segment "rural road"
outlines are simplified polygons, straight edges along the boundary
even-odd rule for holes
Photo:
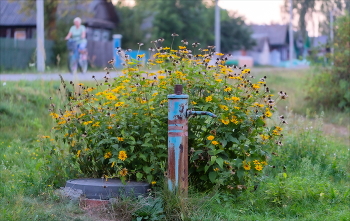
[[[74,75],[73,75],[69,73],[34,73],[12,74],[0,74],[0,81],[2,82],[11,81],[28,80],[26,81],[43,80],[49,81],[54,80],[60,80],[59,74],[61,74],[65,81],[88,81],[92,80],[92,76],[95,76],[96,80],[99,80],[104,79],[105,75],[106,75],[106,71],[101,71],[99,72],[87,72],[86,74],[78,73]],[[283,68],[279,68],[274,67],[270,68],[252,68],[253,72],[255,73],[264,72],[268,72],[288,70],[289,69]],[[113,78],[121,75],[121,71],[111,71],[109,75],[109,78]],[[292,68],[295,69],[302,69],[306,67],[301,67],[303,68]]]
[[[92,80],[92,76],[94,76],[98,80],[104,79],[104,76],[106,76],[106,71],[102,71],[104,72],[88,72],[84,74],[80,73],[74,74],[75,75],[68,73],[35,73],[13,74],[0,74],[0,80],[1,82],[12,81],[27,80],[25,81],[44,80],[49,81],[54,80],[55,82],[55,80],[59,81],[60,79],[59,74],[61,74],[64,80],[67,81],[88,81]],[[122,73],[119,71],[113,71],[109,73],[109,78],[113,78],[118,76]]]

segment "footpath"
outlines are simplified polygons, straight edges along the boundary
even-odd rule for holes
[[[105,72],[88,72],[84,74],[80,73],[75,74],[65,73],[34,73],[12,74],[0,74],[0,81],[2,82],[13,81],[18,81],[22,80],[29,81],[41,80],[48,81],[59,81],[60,79],[59,74],[62,75],[63,79],[66,81],[91,81],[93,80],[92,76],[95,76],[96,81],[97,80],[103,80],[106,75],[107,71],[103,71]],[[111,71],[107,76],[108,78],[112,78],[120,76],[121,72],[119,71]]]

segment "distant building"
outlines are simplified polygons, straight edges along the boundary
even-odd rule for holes
[[[87,27],[87,34],[89,57],[90,65],[96,67],[105,67],[108,61],[113,58],[114,49],[112,42],[112,32],[119,22],[119,18],[114,5],[108,0],[83,0],[81,1],[71,0],[67,2],[59,4],[57,10],[57,18],[70,19],[72,26],[74,17],[77,15],[82,18],[82,23]],[[0,40],[4,43],[0,44],[2,53],[8,53],[11,49],[4,44],[12,39],[19,40],[25,40],[31,43],[21,42],[15,43],[16,51],[22,51],[22,53],[18,53],[7,59],[3,58],[0,59],[0,67],[3,66],[7,68],[19,68],[15,64],[9,64],[11,60],[17,60],[25,66],[31,58],[31,50],[35,50],[36,46],[33,40],[36,38],[36,11],[33,10],[27,14],[21,12],[21,2],[30,0],[18,0],[14,1],[4,0],[0,0]],[[51,42],[51,47],[46,47],[47,55],[49,55],[53,44],[53,41],[45,41],[45,43]],[[67,34],[69,29],[65,30],[58,30]],[[52,54],[52,56],[46,56],[51,58],[57,56]],[[32,2],[35,6],[35,1]]]
[[[88,40],[99,41],[108,41],[111,39],[112,35],[111,31],[115,28],[119,21],[119,18],[114,6],[110,1],[104,0],[95,0],[79,1],[71,0],[73,4],[69,4],[69,8],[65,5],[59,5],[58,10],[59,15],[63,9],[70,11],[75,11],[79,10],[85,13],[86,15],[81,16],[83,23],[87,28],[87,36]],[[12,2],[7,0],[0,0],[0,37],[5,38],[26,39],[35,38],[36,30],[36,15],[35,10],[28,14],[21,13],[21,2],[26,0],[21,0]],[[61,30],[65,32],[69,30]]]
[[[252,31],[252,38],[258,43],[253,48],[253,49],[248,51],[246,55],[252,56],[255,64],[262,65],[278,65],[281,61],[285,61],[289,59],[289,48],[288,25],[251,25],[250,27]]]

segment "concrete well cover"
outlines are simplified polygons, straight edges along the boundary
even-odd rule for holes
[[[110,198],[114,198],[118,196],[136,196],[140,195],[145,194],[150,187],[150,184],[143,182],[138,182],[128,181],[125,185],[118,179],[107,179],[109,180],[98,178],[87,178],[83,179],[74,179],[66,181],[66,187],[69,187],[73,189],[78,189],[82,190],[86,198],[91,199],[101,199],[105,200]]]

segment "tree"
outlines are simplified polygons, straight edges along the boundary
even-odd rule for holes
[[[57,29],[57,23],[62,17],[65,22],[67,22],[65,18],[68,14],[71,15],[67,17],[71,18],[75,15],[88,15],[83,9],[89,2],[76,1],[64,0],[60,1],[54,0],[44,0],[44,22],[46,38],[48,39],[55,40],[57,39],[57,31],[62,31]],[[19,1],[21,5],[21,9],[20,12],[28,15],[35,13],[35,9],[33,9],[33,4],[35,7],[35,0],[29,0],[25,1]],[[81,7],[77,7],[78,4]],[[59,16],[57,15],[59,10]],[[9,0],[12,1],[17,1],[15,0]],[[72,21],[71,22],[72,25]]]
[[[316,64],[312,64],[316,69],[317,74],[315,74],[311,82],[308,95],[309,102],[318,108],[329,109],[338,109],[350,113],[350,62],[349,64],[350,56],[350,16],[348,13],[347,15],[339,17],[336,21],[334,48],[334,55],[330,54],[328,56],[332,64],[325,67]]]
[[[293,0],[293,8],[296,12],[296,16],[292,16],[296,19],[298,19],[298,24],[301,32],[304,39],[307,37],[307,33],[306,28],[309,22],[313,22],[313,19],[316,14],[322,14],[324,20],[320,22],[319,27],[321,33],[325,34],[329,34],[329,15],[331,10],[350,10],[350,1],[338,0],[330,0],[326,1],[322,0],[302,0],[304,1],[297,0]],[[285,0],[284,14],[289,14],[289,0]]]

